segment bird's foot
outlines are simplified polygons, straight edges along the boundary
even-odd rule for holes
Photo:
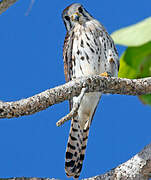
[[[110,74],[107,72],[105,72],[98,75],[105,77],[110,77]]]

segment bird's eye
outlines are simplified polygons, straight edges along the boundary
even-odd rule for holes
[[[78,10],[81,14],[83,11],[82,7],[79,7]]]
[[[70,21],[70,17],[68,16],[63,17],[68,21]]]

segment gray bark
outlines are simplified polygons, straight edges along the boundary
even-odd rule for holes
[[[151,78],[135,79],[134,80],[117,78],[103,77],[102,77],[98,75],[94,75],[94,76],[83,77],[69,82],[63,85],[45,91],[41,93],[26,99],[22,99],[18,101],[12,102],[4,102],[0,101],[0,118],[8,118],[19,117],[25,115],[30,115],[45,109],[55,104],[63,102],[63,101],[71,99],[74,96],[78,96],[80,93],[83,87],[87,87],[87,92],[97,92],[99,91],[103,93],[119,94],[128,95],[137,95],[150,94],[151,92]]]
[[[91,178],[83,179],[86,180],[149,180],[151,177],[151,143],[144,148],[144,149],[129,160],[126,162],[113,169],[102,175],[96,176]]]

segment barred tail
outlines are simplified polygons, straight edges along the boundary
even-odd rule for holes
[[[76,180],[80,175],[80,173],[82,169],[83,160],[84,160],[85,151],[87,143],[88,136],[89,130],[89,125],[85,128],[87,129],[81,129],[79,121],[78,116],[73,119],[72,118],[70,132],[68,141],[67,145],[65,161],[65,170],[68,177],[73,176]]]

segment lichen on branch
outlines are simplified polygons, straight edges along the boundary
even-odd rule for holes
[[[19,117],[25,115],[30,115],[45,109],[55,104],[60,103],[66,100],[68,100],[75,96],[78,96],[81,92],[83,86],[87,87],[87,92],[98,92],[115,94],[130,95],[136,95],[151,94],[151,78],[133,79],[134,80],[129,79],[125,79],[112,77],[102,77],[98,75],[94,75],[92,76],[82,77],[69,82],[63,85],[50,89],[47,90],[34,96],[30,97],[26,99],[22,99],[18,101],[10,102],[4,102],[0,101],[0,118],[8,118]]]

